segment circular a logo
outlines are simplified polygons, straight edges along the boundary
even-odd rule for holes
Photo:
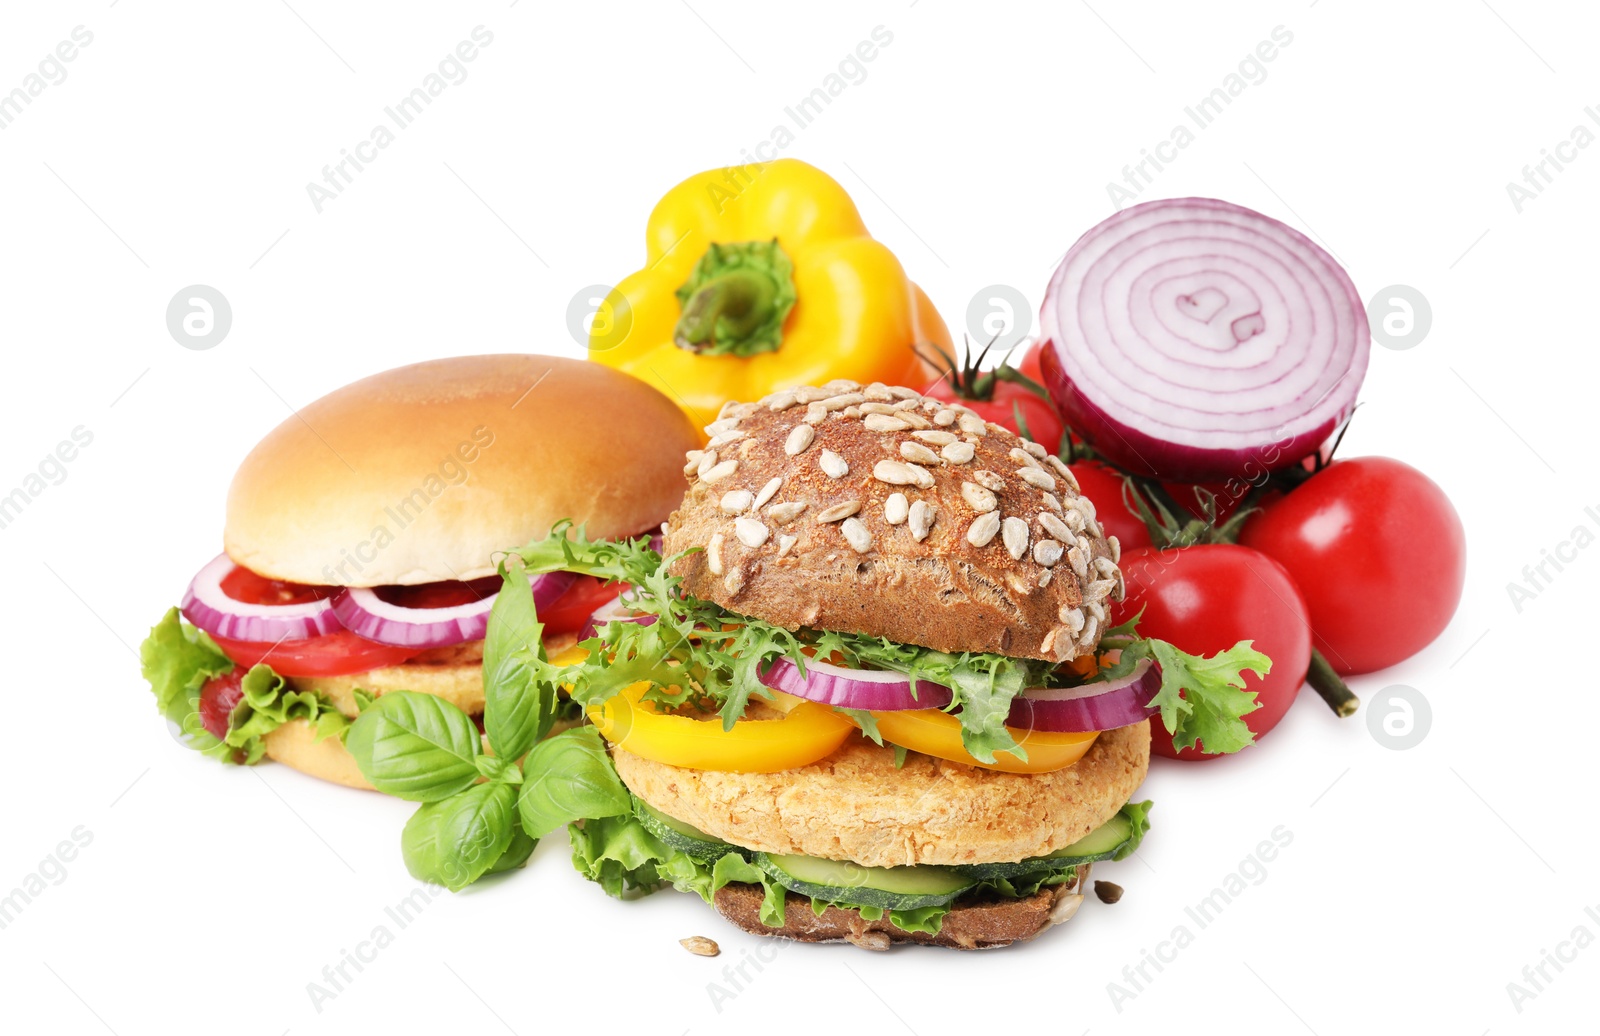
[[[1418,689],[1405,685],[1392,685],[1377,693],[1366,705],[1368,731],[1375,741],[1384,747],[1396,751],[1407,750],[1421,743],[1430,732],[1432,720],[1431,708],[1425,696]]]
[[[607,351],[623,343],[631,330],[632,321],[631,306],[627,298],[608,285],[596,284],[581,289],[573,296],[567,307],[566,318],[569,333],[578,346],[593,352]]]
[[[1399,284],[1386,287],[1373,295],[1366,306],[1372,339],[1385,347],[1397,351],[1408,350],[1420,344],[1431,329],[1431,307],[1424,295],[1414,287]]]
[[[192,285],[179,290],[167,305],[166,318],[169,332],[177,343],[187,349],[198,351],[208,350],[221,343],[231,328],[232,316],[231,307],[225,296],[216,288],[205,285]]]
[[[1026,296],[1019,290],[1009,285],[995,284],[982,289],[975,294],[969,304],[966,315],[967,331],[971,339],[981,347],[991,342],[990,354],[1002,358],[1013,348],[1024,340],[1032,329],[1032,308]]]

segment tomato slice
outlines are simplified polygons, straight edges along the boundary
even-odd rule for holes
[[[831,755],[857,728],[848,718],[826,706],[777,692],[778,706],[787,714],[780,720],[739,720],[727,731],[717,717],[703,720],[658,712],[654,703],[641,700],[650,683],[641,681],[628,687],[599,706],[591,706],[587,713],[609,742],[637,755],[662,763],[696,769],[753,773],[771,773],[806,765]]]
[[[545,635],[580,632],[597,609],[615,599],[627,588],[627,584],[616,582],[606,583],[593,576],[578,576],[567,590],[548,606],[538,609],[538,617],[545,627]]]
[[[332,597],[340,591],[341,587],[301,584],[271,579],[240,566],[236,565],[220,582],[220,587],[226,596],[241,603],[273,606],[303,604]]]
[[[1010,752],[996,752],[994,763],[983,763],[968,754],[962,742],[960,720],[939,709],[872,712],[881,734],[886,741],[924,754],[981,768],[1024,774],[1043,773],[1065,768],[1077,762],[1095,742],[1099,732],[1069,733],[1054,733],[1007,728],[1028,754],[1025,762]]]
[[[275,644],[235,640],[213,635],[212,639],[227,657],[245,669],[259,663],[269,664],[281,677],[319,677],[348,675],[399,664],[421,653],[422,649],[387,645],[368,640],[346,630],[341,629],[321,636],[298,640],[286,640]]]
[[[401,607],[416,609],[449,608],[480,601],[498,592],[504,583],[497,574],[470,581],[445,581],[406,586],[396,585],[375,587],[373,592],[381,601]]]

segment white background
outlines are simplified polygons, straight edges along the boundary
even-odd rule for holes
[[[0,538],[7,632],[0,893],[23,881],[80,824],[94,840],[0,935],[0,1027],[10,1032],[820,1032],[844,1026],[882,1032],[1562,1032],[1592,1026],[1600,949],[1586,949],[1518,1013],[1505,987],[1581,924],[1600,936],[1592,782],[1592,647],[1600,551],[1588,550],[1518,613],[1505,588],[1600,506],[1593,442],[1598,147],[1586,150],[1518,213],[1505,189],[1600,103],[1592,68],[1596,21],[1573,4],[1236,3],[1220,4],[868,2],[777,11],[738,3],[368,5],[258,0],[247,4],[8,4],[0,31],[0,92],[10,91],[79,24],[95,39],[0,135],[0,332],[5,364],[0,491],[10,491],[78,424],[94,441]],[[1128,891],[1033,944],[985,954],[784,945],[719,1011],[707,986],[761,945],[683,894],[619,904],[577,877],[554,839],[514,878],[436,900],[318,1014],[306,988],[414,888],[397,853],[407,804],[324,785],[279,767],[228,769],[174,745],[137,674],[136,644],[219,545],[225,487],[245,451],[294,407],[370,372],[433,356],[488,351],[577,352],[565,316],[573,293],[638,266],[647,211],[683,175],[739,160],[879,24],[894,40],[787,151],[833,172],[958,331],[974,292],[999,282],[1038,300],[1057,257],[1112,208],[1105,188],[1281,24],[1294,42],[1141,196],[1213,195],[1269,212],[1327,243],[1367,297],[1394,283],[1417,287],[1432,304],[1432,331],[1409,352],[1377,348],[1346,454],[1391,453],[1431,473],[1456,500],[1471,540],[1467,595],[1449,631],[1405,665],[1354,682],[1364,696],[1407,683],[1431,703],[1432,730],[1410,751],[1382,748],[1361,718],[1338,722],[1309,691],[1259,748],[1219,764],[1153,766],[1154,830],[1137,859],[1095,868]],[[305,191],[480,23],[495,37],[451,88],[318,215]],[[211,351],[181,349],[164,326],[168,299],[195,282],[215,286],[232,302],[232,332]],[[1185,915],[1281,824],[1293,843],[1204,931]],[[1119,1011],[1106,988],[1183,923],[1195,941]],[[719,960],[691,957],[675,941],[699,933],[722,943]]]

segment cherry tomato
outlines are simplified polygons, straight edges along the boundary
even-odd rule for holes
[[[989,399],[970,399],[967,377],[968,372],[962,372],[962,387],[958,390],[947,377],[940,378],[925,392],[929,397],[949,402],[958,402],[979,414],[984,420],[993,422],[1020,434],[1014,407],[1020,411],[1032,439],[1054,453],[1058,449],[1063,429],[1063,422],[1054,405],[1022,385],[995,379]],[[1039,348],[1037,344],[1029,346],[1015,365],[1017,370],[1036,383],[1041,380]]]
[[[1149,532],[1142,519],[1128,509],[1124,502],[1122,477],[1110,468],[1098,462],[1086,461],[1071,465],[1070,469],[1078,480],[1081,494],[1094,504],[1097,519],[1107,535],[1116,535],[1123,551],[1150,546],[1152,542]]]
[[[545,627],[545,636],[581,631],[595,611],[621,594],[627,584],[613,582],[608,584],[592,576],[578,576],[567,590],[549,605],[538,609],[538,617]]]
[[[327,634],[302,640],[287,640],[277,643],[240,641],[213,635],[212,639],[229,659],[244,669],[263,662],[271,666],[279,675],[289,677],[318,677],[348,675],[399,664],[421,653],[422,649],[384,645],[361,637],[347,630],[340,629]]]
[[[231,714],[243,698],[242,681],[246,669],[236,667],[227,673],[212,678],[203,684],[199,698],[198,712],[201,723],[205,730],[220,740],[227,735]]]
[[[1207,655],[1230,648],[1239,640],[1249,640],[1273,661],[1271,671],[1265,678],[1246,673],[1246,690],[1256,691],[1259,708],[1243,717],[1258,739],[1277,725],[1292,703],[1310,665],[1311,638],[1305,605],[1289,573],[1272,558],[1244,546],[1197,545],[1177,550],[1140,549],[1122,554],[1121,567],[1126,585],[1126,600],[1113,605],[1113,621],[1119,623],[1144,611],[1137,631],[1143,636],[1167,641],[1189,653]],[[1198,747],[1177,750],[1159,718],[1151,720],[1153,750],[1166,757],[1188,760],[1213,759]]]
[[[1441,488],[1418,470],[1391,458],[1364,457],[1334,462],[1245,523],[1240,542],[1271,556],[1284,566],[1304,593],[1318,649],[1340,673],[1364,673],[1390,666],[1422,650],[1445,629],[1459,604],[1465,578],[1465,538],[1460,518]]]

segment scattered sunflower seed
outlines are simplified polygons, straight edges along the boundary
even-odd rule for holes
[[[959,437],[953,433],[941,430],[921,430],[913,432],[913,436],[919,440],[941,446],[960,441]]]
[[[1046,507],[1058,514],[1063,513],[1064,509],[1062,504],[1058,497],[1051,493],[1047,492],[1042,494],[1042,500]]]
[[[1017,471],[1017,475],[1025,482],[1037,488],[1049,491],[1054,491],[1056,487],[1056,478],[1041,468],[1037,467],[1023,467]]]
[[[892,485],[914,485],[924,488],[932,488],[935,482],[931,471],[916,464],[891,460],[880,460],[874,466],[873,477],[879,481]]]
[[[957,414],[954,410],[948,409],[941,409],[933,416],[933,423],[940,427],[947,427],[956,423],[958,418]]]
[[[701,474],[702,481],[709,484],[715,483],[731,475],[737,470],[739,463],[737,459],[729,459],[715,465]]]
[[[1080,581],[1086,579],[1088,574],[1087,559],[1084,551],[1076,546],[1067,549],[1066,554],[1071,567]]]
[[[1024,467],[1040,468],[1038,461],[1024,449],[1017,447],[1013,447],[1009,452],[1008,456],[1012,462]]]
[[[801,453],[811,445],[815,438],[815,429],[813,425],[805,423],[799,423],[792,428],[786,438],[784,448],[785,454],[789,456],[795,456]]]
[[[978,469],[971,473],[972,480],[994,492],[1004,491],[1006,484],[1004,478],[992,471],[985,469]]]
[[[981,437],[987,435],[987,428],[985,423],[982,419],[971,413],[961,413],[958,419],[959,426],[964,433]]]
[[[1062,544],[1052,539],[1041,539],[1034,543],[1032,555],[1035,562],[1042,566],[1049,568],[1058,563],[1063,553]]]
[[[880,432],[893,432],[905,430],[910,426],[898,417],[880,414],[869,414],[863,419],[863,424],[869,431]]]
[[[1043,459],[1048,458],[1049,454],[1045,447],[1035,441],[1028,440],[1024,441],[1023,448],[1026,452],[1039,459]]]
[[[819,512],[816,517],[817,521],[824,523],[836,522],[854,515],[858,513],[861,507],[859,500],[848,500],[831,506]]]
[[[1074,534],[1063,520],[1051,512],[1045,511],[1038,514],[1038,521],[1041,527],[1055,539],[1067,542],[1073,542]]]
[[[884,517],[887,524],[898,525],[906,522],[909,512],[909,502],[903,493],[893,493],[886,499],[884,506]]]
[[[1115,586],[1115,580],[1096,580],[1089,582],[1087,586],[1083,588],[1083,600],[1088,603],[1099,601],[1107,597]]]
[[[679,940],[681,946],[695,955],[706,957],[714,957],[720,953],[720,948],[716,942],[706,937],[700,936],[695,936]]]
[[[851,390],[832,396],[821,401],[822,405],[831,411],[836,410],[842,410],[848,407],[855,406],[865,402],[865,397],[858,391]]]
[[[1085,616],[1080,609],[1064,605],[1058,610],[1058,618],[1075,637],[1083,629],[1085,622]]]
[[[1018,517],[1012,516],[1003,520],[1001,533],[1003,542],[1008,552],[1016,560],[1020,560],[1027,553],[1029,537],[1029,528],[1027,522]]]
[[[854,406],[850,406],[839,411],[835,411],[836,414],[848,419],[857,419],[861,417],[862,413],[859,407]]]
[[[699,477],[703,479],[706,473],[717,464],[718,460],[716,452],[708,450],[702,453],[697,468],[697,473]]]
[[[704,454],[702,450],[689,450],[685,456],[686,462],[682,472],[687,476],[697,472],[701,460]]]
[[[799,403],[808,405],[813,402],[826,398],[830,393],[820,388],[813,386],[803,386],[795,390],[796,399]]]
[[[766,483],[763,487],[755,496],[751,505],[751,509],[760,509],[774,496],[781,487],[783,481],[781,477],[774,477]]]
[[[970,544],[977,547],[983,547],[989,544],[1000,530],[1002,523],[1001,517],[998,511],[990,510],[978,516],[969,526],[966,537]]]
[[[995,510],[998,504],[995,494],[985,487],[973,482],[964,482],[961,487],[962,497],[973,510],[980,513],[991,512]]]
[[[819,467],[828,477],[836,479],[846,476],[849,471],[849,466],[843,457],[833,451],[824,449],[821,454],[819,461]]]
[[[807,405],[806,414],[804,420],[807,424],[816,425],[827,419],[829,412],[828,408],[821,402],[812,402]]]
[[[866,553],[872,548],[873,538],[870,532],[865,525],[859,518],[851,517],[845,520],[841,526],[841,531],[848,544],[858,553]]]
[[[721,418],[704,427],[705,434],[709,437],[714,437],[737,428],[739,421],[735,418]]]
[[[1111,558],[1114,563],[1120,563],[1121,549],[1120,540],[1114,535],[1108,536],[1108,543],[1111,553]]]
[[[920,542],[927,538],[937,516],[936,509],[926,501],[918,500],[909,505],[909,527],[915,540]]]
[[[873,382],[863,391],[863,395],[869,400],[877,402],[886,402],[895,398],[889,388],[883,382]]]
[[[1113,578],[1117,575],[1118,570],[1115,562],[1106,556],[1097,556],[1091,565],[1096,572],[1104,577]]]
[[[889,389],[890,394],[899,399],[921,400],[921,394],[914,390],[903,386],[890,386]]]
[[[1040,572],[1037,581],[1037,586],[1042,589],[1048,586],[1051,581],[1053,573],[1048,567]]]
[[[707,565],[713,575],[721,575],[725,573],[722,556],[722,548],[724,541],[724,536],[720,533],[715,533],[709,539],[706,547]]]
[[[899,452],[904,459],[926,465],[937,465],[940,461],[940,456],[927,446],[917,442],[909,441],[901,441],[899,448]]]
[[[832,379],[821,387],[830,393],[857,393],[862,387],[859,382],[847,379]]]
[[[1091,613],[1086,620],[1085,627],[1079,639],[1081,644],[1087,646],[1095,644],[1098,639],[1099,618]]]
[[[889,415],[895,415],[896,411],[896,407],[887,402],[874,402],[862,403],[859,409],[862,414]],[[869,396],[870,399],[874,398]]]
[[[758,520],[750,517],[741,517],[736,519],[734,524],[735,534],[742,544],[752,549],[759,547],[766,542],[770,534],[768,527]]]
[[[951,464],[963,464],[971,462],[975,455],[975,447],[970,443],[958,441],[946,444],[941,450],[941,456]]]
[[[754,498],[750,492],[745,490],[734,490],[726,493],[721,497],[719,506],[724,513],[732,515],[740,514],[752,508]]]
[[[797,394],[792,390],[786,390],[768,397],[766,401],[769,410],[773,412],[781,412],[793,406],[797,401]]]
[[[910,427],[914,429],[921,430],[929,429],[931,426],[929,421],[920,414],[911,409],[906,409],[899,414],[899,418]]]
[[[793,535],[785,535],[779,536],[777,557],[785,557],[791,552],[797,541],[797,537]]]
[[[803,501],[791,501],[773,505],[767,512],[767,516],[776,524],[785,525],[797,518],[809,505]]]
[[[1094,891],[1097,897],[1104,903],[1110,905],[1119,902],[1123,895],[1124,891],[1123,887],[1112,882],[1097,879],[1094,883]]]

